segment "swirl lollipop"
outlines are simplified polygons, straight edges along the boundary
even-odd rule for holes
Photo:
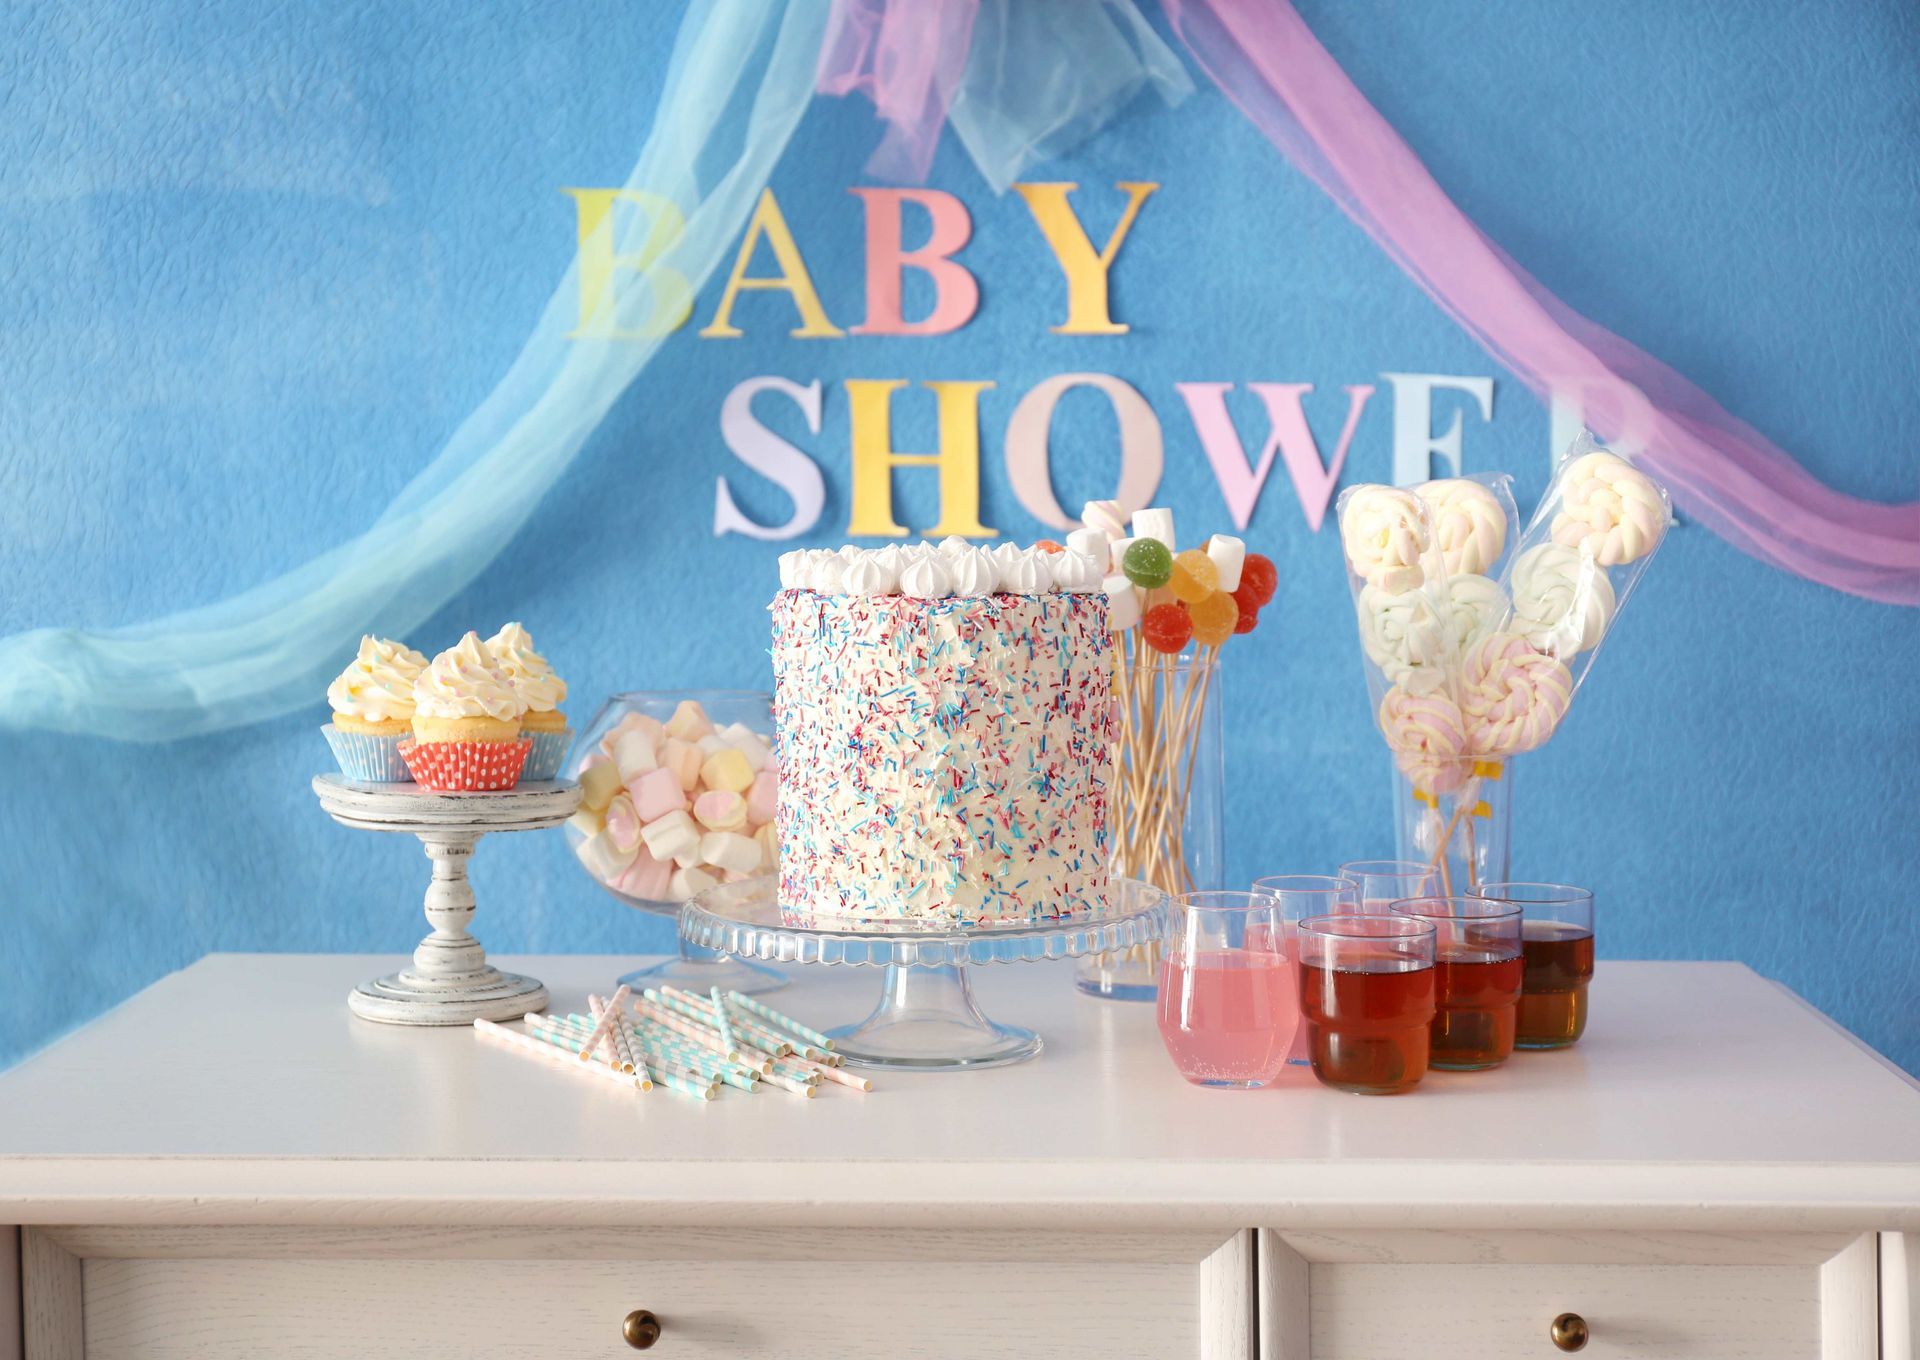
[[[1427,694],[1438,688],[1446,680],[1446,637],[1436,612],[1423,589],[1394,593],[1370,585],[1362,587],[1355,604],[1362,649],[1390,682],[1414,694]]]
[[[1431,534],[1422,502],[1411,492],[1386,486],[1370,485],[1356,488],[1348,498],[1340,519],[1341,536],[1347,558],[1354,572],[1368,584],[1398,594],[1422,584],[1426,577],[1422,559],[1431,549]]]
[[[1498,584],[1484,575],[1466,574],[1451,576],[1445,586],[1446,611],[1456,653],[1463,658],[1487,636],[1501,627],[1508,614],[1508,599]]]
[[[1438,795],[1451,792],[1464,783],[1470,764],[1467,755],[1467,731],[1461,711],[1443,691],[1416,694],[1397,684],[1382,699],[1377,720],[1401,771],[1419,788]]]
[[[1514,613],[1513,628],[1537,649],[1565,659],[1596,646],[1609,625],[1616,606],[1615,592],[1606,572],[1590,555],[1557,543],[1542,543],[1520,554],[1513,565],[1512,577]]]
[[[1537,748],[1551,736],[1571,700],[1572,677],[1560,660],[1534,650],[1525,638],[1509,632],[1494,632],[1467,655],[1462,668],[1460,695],[1471,748],[1476,753],[1490,755],[1514,754]]]
[[[1430,481],[1417,489],[1417,495],[1428,507],[1432,518],[1434,537],[1449,575],[1487,573],[1499,558],[1507,539],[1507,516],[1498,498],[1483,485],[1466,477]]]
[[[1664,493],[1652,481],[1616,455],[1603,450],[1583,455],[1568,466],[1562,477],[1561,509],[1552,519],[1551,534],[1555,543],[1589,552],[1603,567],[1629,563],[1655,550],[1663,536],[1669,513]]]

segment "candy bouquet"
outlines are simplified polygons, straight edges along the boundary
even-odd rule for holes
[[[1218,886],[1223,869],[1219,656],[1230,637],[1254,631],[1260,610],[1276,594],[1277,576],[1272,562],[1229,535],[1212,535],[1204,546],[1177,550],[1172,510],[1154,507],[1127,514],[1116,501],[1088,502],[1081,528],[1069,536],[1068,549],[1110,564],[1104,584],[1115,641],[1115,757],[1111,809],[1114,875],[1138,878],[1172,895]],[[1149,997],[1158,979],[1158,950],[1144,946],[1121,956],[1100,956],[1083,963],[1082,987],[1106,996]]]
[[[1512,757],[1539,748],[1556,732],[1602,641],[1662,540],[1671,510],[1665,490],[1585,433],[1568,451],[1524,533],[1516,533],[1517,515],[1506,476],[1474,476],[1433,481],[1412,489],[1363,484],[1343,492],[1337,507],[1375,720],[1395,757],[1398,857],[1433,863],[1446,892],[1508,877]]]

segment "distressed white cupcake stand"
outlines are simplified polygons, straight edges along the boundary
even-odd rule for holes
[[[1034,1031],[994,1021],[979,1009],[968,977],[972,967],[984,964],[1030,962],[1127,949],[1159,940],[1165,929],[1164,894],[1139,880],[1115,879],[1105,900],[1080,914],[1052,921],[997,923],[966,930],[914,922],[873,923],[855,931],[843,923],[802,925],[778,901],[777,877],[772,875],[713,888],[694,897],[680,913],[680,933],[692,945],[741,958],[775,962],[867,966],[884,969],[880,999],[866,1020],[826,1032],[849,1064],[873,1068],[931,1071],[998,1067],[1027,1060],[1039,1054],[1044,1042]]]
[[[311,781],[323,809],[341,825],[362,830],[411,834],[421,839],[433,869],[423,908],[433,931],[415,948],[411,968],[362,983],[347,998],[353,1012],[364,1019],[391,1024],[430,1026],[470,1025],[475,1019],[508,1020],[545,1008],[549,995],[540,980],[500,971],[486,962],[484,949],[468,930],[476,909],[475,895],[467,874],[467,863],[481,837],[489,833],[543,829],[563,823],[578,807],[581,789],[574,781],[524,782],[505,792],[438,793],[410,783],[358,782],[337,774],[321,774]]]

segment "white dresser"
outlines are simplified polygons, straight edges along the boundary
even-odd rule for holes
[[[1585,1356],[1920,1358],[1920,1088],[1785,990],[1734,964],[1600,964],[1589,1038],[1565,1054],[1523,1054],[1493,1074],[1435,1074],[1413,1095],[1371,1100],[1320,1090],[1302,1068],[1270,1092],[1211,1092],[1185,1086],[1161,1053],[1150,1008],[1080,999],[1063,964],[984,969],[978,985],[991,1014],[1040,1029],[1048,1048],[1033,1064],[971,1075],[885,1076],[871,1096],[832,1088],[815,1100],[732,1092],[706,1106],[660,1091],[644,1097],[526,1060],[465,1031],[388,1029],[349,1016],[347,990],[383,965],[365,957],[222,955],[174,975],[0,1079],[0,1225],[0,1293],[0,1358],[145,1357],[617,1357],[634,1354],[626,1334],[666,1358],[1206,1357],[1210,1360],[1552,1360],[1586,1333]],[[876,975],[815,968],[777,1002],[805,1018],[838,1024],[870,1006]],[[633,961],[556,956],[502,961],[547,981],[558,1007],[575,1009]]]

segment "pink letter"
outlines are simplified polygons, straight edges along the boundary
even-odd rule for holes
[[[1349,409],[1331,466],[1323,466],[1317,444],[1305,417],[1301,397],[1312,392],[1312,384],[1248,383],[1248,387],[1261,398],[1269,416],[1270,432],[1255,468],[1250,465],[1223,398],[1233,385],[1225,383],[1179,383],[1174,386],[1185,402],[1237,529],[1246,529],[1277,452],[1283,457],[1311,531],[1318,532],[1336,486],[1360,415],[1375,389],[1369,385],[1347,387]]]
[[[969,242],[972,222],[964,204],[952,194],[930,189],[852,188],[865,204],[867,319],[852,329],[854,334],[907,336],[946,334],[968,323],[978,306],[979,293],[976,280],[965,267],[947,258]],[[902,317],[902,275],[907,268],[919,269],[930,277],[936,288],[936,305],[923,321],[909,322]],[[927,243],[911,252],[902,248],[902,202],[909,199],[925,207],[931,218],[931,232]]]

